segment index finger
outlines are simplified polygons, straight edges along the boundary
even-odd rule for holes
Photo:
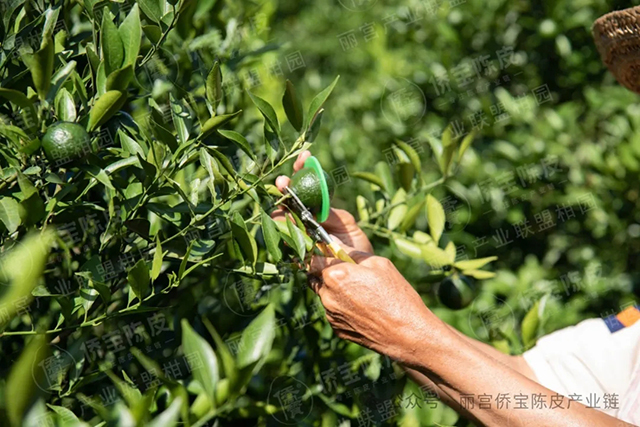
[[[307,159],[307,158],[311,157],[311,155],[310,151],[306,150],[302,152],[301,152],[295,162],[293,168],[294,168],[294,172],[296,172],[304,167],[304,164]]]

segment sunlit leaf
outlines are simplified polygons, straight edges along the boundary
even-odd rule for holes
[[[207,341],[194,331],[186,319],[181,320],[182,334],[182,341],[183,351],[188,362],[192,370],[194,377],[202,386],[206,392],[212,404],[215,405],[215,394],[216,386],[219,380],[219,376],[217,356]]]

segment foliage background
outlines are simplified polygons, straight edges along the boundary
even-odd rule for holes
[[[391,258],[436,314],[463,332],[517,355],[540,336],[590,317],[606,316],[639,299],[640,284],[637,272],[639,225],[640,111],[636,96],[619,86],[601,63],[589,32],[594,19],[611,10],[631,6],[627,2],[573,1],[264,1],[140,2],[143,41],[128,85],[125,71],[109,82],[96,65],[104,59],[104,5],[112,12],[111,21],[120,26],[136,2],[14,0],[2,3],[0,86],[23,93],[27,100],[2,92],[2,227],[3,279],[1,358],[3,416],[14,424],[147,424],[154,418],[158,425],[174,425],[176,419],[195,425],[367,425],[467,425],[448,408],[426,404],[427,392],[409,383],[398,368],[371,352],[335,338],[292,259],[292,248],[280,246],[285,261],[277,262],[265,249],[260,213],[277,199],[269,185],[278,173],[288,173],[299,134],[287,122],[281,99],[288,78],[305,106],[340,74],[311,150],[340,183],[333,205],[363,214],[364,196],[372,213],[378,199],[390,204],[409,160],[392,147],[399,138],[419,153],[424,183],[440,179],[437,151],[445,128],[475,132],[475,139],[447,182],[431,192],[444,205],[448,223],[440,247],[454,241],[458,258],[499,257],[491,266],[496,276],[480,282],[480,295],[469,308],[452,312],[438,303],[425,259],[405,255],[395,233],[389,238],[388,221],[367,226],[377,253]],[[45,127],[65,117],[91,127],[91,113],[107,85],[126,94],[123,112],[96,126],[91,135],[94,147],[108,134],[107,143],[84,163],[56,166],[36,150]],[[25,66],[30,50],[42,50],[42,34],[49,24],[54,47],[53,74],[66,69],[60,87],[36,87],[37,76]],[[274,150],[265,141],[264,120],[246,90],[273,104],[282,129]],[[246,138],[246,152],[217,132],[199,137],[208,118],[242,111],[215,128],[233,129]],[[295,227],[280,231],[299,253],[303,250]],[[362,172],[376,172],[387,192],[356,176]],[[408,230],[430,230],[423,209]],[[41,266],[42,279],[19,267],[27,261]],[[26,236],[29,255],[9,250]],[[221,71],[220,92],[210,71],[217,60]],[[111,278],[103,277],[109,260],[117,270]],[[131,159],[121,170],[108,167],[120,159]],[[43,381],[39,367],[54,366]],[[415,191],[420,179],[417,175],[407,187]],[[195,219],[216,205],[215,214]],[[157,240],[163,241],[159,268]],[[521,329],[527,311],[530,326]],[[181,15],[170,15],[174,2]]]

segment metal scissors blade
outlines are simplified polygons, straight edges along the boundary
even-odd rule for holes
[[[309,210],[301,201],[295,192],[287,186],[286,191],[291,197],[300,214],[302,220],[312,236],[317,242],[324,243],[330,250],[334,256],[346,262],[355,263],[351,257],[346,253],[338,243],[334,241],[324,228],[313,218],[313,216]]]

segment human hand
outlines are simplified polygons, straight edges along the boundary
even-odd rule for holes
[[[334,258],[317,256],[312,259],[309,272],[318,278],[310,281],[311,288],[318,294],[325,309],[327,318],[337,335],[341,338],[349,340],[386,355],[400,362],[411,360],[414,353],[418,351],[419,337],[424,337],[435,317],[424,304],[420,296],[404,278],[390,260],[354,249],[342,244],[356,264],[346,263]]]
[[[348,245],[360,251],[371,253],[373,252],[373,248],[366,234],[361,230],[352,214],[344,210],[331,208],[329,216],[327,220],[321,224],[328,233],[332,234]],[[310,152],[306,150],[299,155],[294,164],[294,173],[302,168],[306,159],[311,156]],[[290,182],[290,178],[283,175],[276,178],[276,187],[283,193]],[[285,216],[285,210],[279,209],[272,214],[273,219],[283,219]]]

